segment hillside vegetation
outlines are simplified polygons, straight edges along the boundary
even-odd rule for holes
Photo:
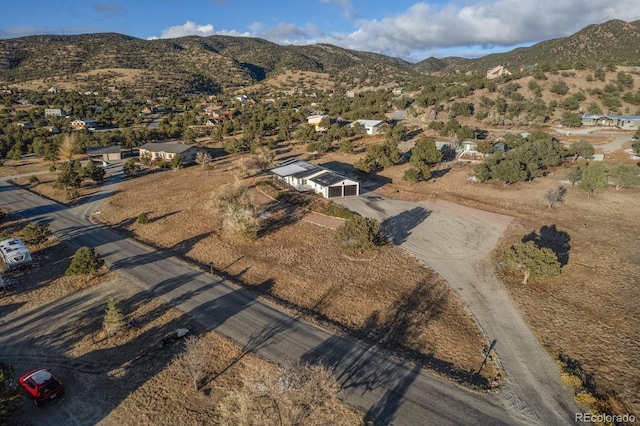
[[[414,77],[426,74],[470,74],[483,75],[487,69],[500,64],[515,69],[522,65],[537,65],[542,70],[567,69],[573,66],[595,68],[612,63],[620,65],[640,65],[640,25],[638,21],[630,23],[614,20],[598,25],[592,25],[568,37],[545,41],[529,47],[475,59],[455,58],[430,58],[415,64],[380,54],[350,50],[327,44],[303,46],[283,46],[261,39],[245,37],[219,36],[201,37],[193,36],[171,39],[145,40],[120,34],[110,33],[61,36],[46,35],[0,40],[0,86],[40,79],[50,82],[62,79],[73,79],[75,74],[116,68],[138,70],[140,74],[134,85],[139,89],[156,90],[167,86],[184,91],[199,91],[211,93],[250,85],[287,70],[321,72],[330,74],[338,86],[345,88],[407,83]]]

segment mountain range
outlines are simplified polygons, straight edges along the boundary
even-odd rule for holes
[[[167,84],[190,90],[216,91],[252,85],[285,70],[324,72],[338,79],[347,75],[364,82],[368,75],[388,76],[390,81],[404,81],[418,74],[441,75],[468,73],[484,75],[487,69],[500,65],[510,68],[524,65],[545,64],[552,67],[570,67],[578,63],[593,68],[611,63],[619,65],[640,65],[640,21],[628,22],[614,20],[596,25],[591,25],[570,36],[541,42],[531,46],[473,59],[454,57],[430,58],[414,63],[380,54],[350,50],[327,44],[300,46],[283,46],[262,39],[216,35],[207,37],[192,36],[173,39],[146,40],[114,33],[74,35],[42,35],[0,40],[0,86],[40,79],[69,78],[78,73],[112,69],[134,69],[143,73],[148,84],[162,85]]]

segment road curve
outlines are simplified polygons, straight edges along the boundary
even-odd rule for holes
[[[342,396],[345,401],[362,409],[379,424],[418,425],[459,425],[474,424],[501,425],[530,424],[530,419],[504,405],[498,397],[470,391],[447,381],[423,372],[416,366],[391,358],[369,346],[354,340],[334,335],[322,329],[286,314],[257,298],[255,293],[228,283],[216,276],[205,273],[167,255],[136,244],[110,229],[90,223],[85,217],[87,208],[69,209],[0,180],[0,205],[27,219],[47,221],[55,234],[76,248],[85,245],[94,247],[105,259],[107,265],[121,276],[198,320],[205,326],[223,334],[274,362],[296,361],[321,362],[333,369],[342,386]],[[4,318],[2,328],[12,329],[12,321],[10,316]]]
[[[391,200],[370,192],[358,197],[346,198],[337,202],[363,216],[377,219],[392,242],[403,248],[441,275],[456,292],[476,320],[489,340],[497,340],[495,349],[508,378],[508,383],[502,393],[503,401],[508,410],[517,412],[533,424],[554,425],[574,423],[574,413],[582,411],[573,400],[572,392],[560,379],[558,369],[553,360],[541,347],[537,339],[527,325],[504,287],[486,265],[486,259],[510,222],[510,217],[470,208],[442,200],[419,202]]]

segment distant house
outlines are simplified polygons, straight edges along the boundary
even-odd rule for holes
[[[495,67],[488,70],[487,71],[486,78],[490,79],[494,79],[499,77],[503,75],[511,75],[512,73],[502,65],[500,65]]]
[[[55,94],[58,93],[58,88],[54,86],[50,88],[46,91],[49,93]]]
[[[321,123],[323,119],[328,117],[328,115],[324,114],[316,114],[307,117],[307,122],[309,125],[313,125],[315,127],[316,131],[326,131],[327,129],[320,126]]]
[[[591,126],[616,127],[627,130],[636,130],[640,128],[640,116],[625,116],[613,115],[591,114],[582,114],[581,119],[582,125]]]
[[[89,130],[97,128],[98,124],[97,120],[93,119],[79,119],[75,120],[73,120],[70,124],[73,129],[87,129]]]
[[[177,154],[181,155],[183,164],[194,163],[198,152],[205,152],[205,150],[195,145],[167,143],[146,143],[139,148],[139,153],[140,157],[149,155],[151,160],[171,161]]]
[[[397,87],[392,90],[392,94],[398,96],[396,95],[400,95],[405,91],[405,87]]]
[[[225,107],[217,105],[207,105],[203,110],[213,118],[217,120],[227,119],[228,120],[233,120],[235,114],[233,109],[229,109]]]
[[[53,126],[46,126],[42,128],[45,129],[50,133],[55,134],[61,133],[60,132],[60,131],[57,127]]]
[[[345,95],[346,97],[353,98],[355,97],[355,92],[352,90],[350,90],[345,93]]]
[[[206,120],[204,125],[207,127],[212,127],[216,126],[217,122],[217,120],[211,117]]]
[[[332,198],[359,195],[360,186],[358,182],[347,178],[334,172],[317,165],[292,158],[282,161],[270,172],[300,192],[312,191],[326,198]]]
[[[28,129],[32,129],[34,128],[34,124],[33,121],[21,121],[15,123],[16,126]]]
[[[362,119],[354,121],[351,125],[353,127],[357,123],[361,125],[365,130],[366,134],[371,135],[375,135],[379,133],[382,125],[384,121],[376,120],[365,120]]]
[[[112,161],[121,160],[121,149],[119,145],[113,145],[111,146],[95,147],[91,147],[87,148],[86,152],[91,160],[101,160],[105,162]]]
[[[47,117],[64,117],[66,116],[66,112],[64,109],[58,108],[45,108],[44,113],[46,118]]]

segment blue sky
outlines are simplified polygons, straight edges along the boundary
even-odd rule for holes
[[[637,0],[480,0],[448,0],[426,1],[400,0],[112,0],[4,0],[0,17],[0,39],[36,34],[70,34],[104,32],[116,32],[145,39],[178,37],[188,35],[206,36],[216,34],[259,37],[281,44],[299,44],[328,43],[351,49],[376,52],[416,62],[431,56],[439,57],[450,56],[475,57],[508,50],[540,41],[569,35],[591,24],[601,23],[611,19],[619,19],[629,22],[640,19],[640,6]]]

